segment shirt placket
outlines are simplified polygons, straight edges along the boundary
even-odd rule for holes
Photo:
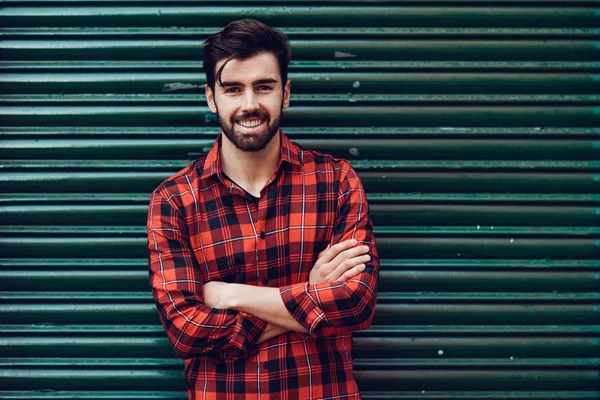
[[[257,285],[262,286],[269,286],[269,281],[267,275],[267,264],[266,253],[268,236],[267,227],[267,196],[264,190],[256,205],[255,219],[253,218],[256,246],[256,255]],[[258,353],[259,389],[259,399],[269,399],[269,381],[268,377],[269,359],[268,351],[262,351]]]

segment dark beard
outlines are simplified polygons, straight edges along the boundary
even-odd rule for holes
[[[238,117],[234,117],[229,121],[230,125],[228,127],[220,115],[218,115],[220,127],[227,138],[240,150],[246,152],[257,152],[263,150],[270,142],[278,131],[279,127],[280,117],[272,121],[270,120],[269,115],[263,113],[259,110],[255,111],[256,112],[244,114]],[[251,118],[252,117],[256,117],[262,119],[267,128],[266,134],[254,135],[247,137],[245,135],[235,131],[236,124],[236,120]]]

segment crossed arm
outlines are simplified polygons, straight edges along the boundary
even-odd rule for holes
[[[174,199],[159,190],[153,193],[149,211],[148,225],[150,282],[159,315],[167,334],[179,357],[188,358],[209,354],[225,358],[245,357],[255,345],[290,330],[320,336],[328,336],[368,327],[372,319],[376,298],[378,270],[378,258],[372,233],[372,224],[368,216],[368,207],[362,187],[353,170],[349,167],[349,175],[340,184],[338,217],[332,239],[333,246],[321,253],[310,274],[309,282],[278,288],[270,288],[219,282],[203,282],[198,272],[200,268],[191,248],[186,225],[177,205],[170,203]]]
[[[205,284],[204,299],[206,304],[215,308],[222,309],[232,309],[245,312],[267,322],[265,329],[257,341],[258,344],[271,338],[290,331],[294,331],[302,333],[308,333],[307,329],[294,319],[285,306],[282,300],[278,288],[268,287],[260,287],[251,285],[237,284],[230,284],[215,281]]]
[[[268,287],[240,284],[232,284],[216,281],[205,283],[203,292],[205,302],[208,306],[219,309],[232,309],[250,314],[269,323],[256,343],[261,343],[271,338],[290,331],[308,333],[308,329],[301,325],[290,313],[283,301],[279,288]],[[368,245],[357,245],[357,240],[348,240],[330,247],[320,254],[318,259],[310,273],[309,284],[314,285],[324,283],[343,283],[361,273],[371,259]]]

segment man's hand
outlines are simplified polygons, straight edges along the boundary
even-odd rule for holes
[[[369,247],[365,245],[357,246],[356,241],[353,239],[338,243],[333,246],[329,247],[320,253],[317,261],[310,272],[309,279],[309,284],[315,284],[331,282],[344,282],[357,275],[365,269],[365,263],[370,261],[370,257],[367,253],[369,252]]]
[[[226,309],[230,308],[229,301],[231,296],[229,284],[225,282],[217,281],[209,281],[203,285],[203,295],[204,303],[208,306],[212,308],[222,309]]]

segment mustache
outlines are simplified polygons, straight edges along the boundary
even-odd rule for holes
[[[255,117],[264,120],[268,120],[269,114],[265,113],[260,110],[255,110],[255,111],[248,113],[244,113],[241,115],[236,117],[235,120],[236,122],[242,120]]]

